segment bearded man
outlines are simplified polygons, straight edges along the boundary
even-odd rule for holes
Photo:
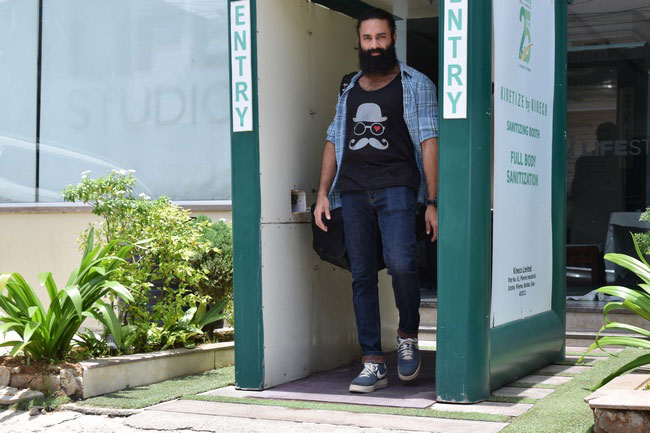
[[[376,240],[377,232],[381,237],[384,261],[391,276],[399,319],[397,333],[399,378],[404,381],[416,379],[421,365],[418,344],[420,293],[418,271],[416,263],[416,208],[418,204],[426,204],[425,220],[426,232],[432,234],[432,242],[437,238],[438,219],[437,204],[438,125],[435,86],[425,75],[398,61],[395,49],[396,34],[394,17],[382,9],[371,9],[358,19],[359,53],[360,69],[340,95],[334,120],[329,127],[323,153],[317,202],[314,210],[315,222],[320,229],[328,231],[323,216],[330,220],[330,210],[342,207],[345,239],[352,274],[353,300],[359,343],[363,353],[363,371],[350,383],[349,392],[370,392],[387,386],[387,370],[381,344],[381,328],[379,311]]]

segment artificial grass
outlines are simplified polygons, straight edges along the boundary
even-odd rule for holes
[[[27,411],[34,407],[40,407],[44,409],[49,412],[55,410],[62,405],[70,402],[71,400],[68,396],[62,395],[51,394],[46,396],[28,400],[24,400],[18,403],[13,404],[8,406],[10,409]]]
[[[502,433],[585,433],[591,431],[593,424],[593,413],[583,399],[593,392],[590,389],[606,376],[639,355],[641,349],[627,349],[616,356],[596,364],[587,371],[578,375],[571,381],[558,387],[553,393],[538,402],[529,411],[515,419]]]
[[[438,418],[501,422],[507,422],[511,420],[511,416],[479,413],[456,412],[438,411],[434,409],[425,409],[403,408],[363,405],[314,402],[310,401],[280,400],[270,399],[248,398],[229,397],[204,395],[195,395],[193,396],[185,396],[181,399],[221,402],[226,403],[249,404],[283,407],[298,409],[325,410],[342,411],[358,413],[371,413]]]
[[[183,396],[204,392],[234,384],[234,367],[226,367],[198,374],[172,379],[158,383],[119,391],[91,398],[78,402],[79,405],[123,409],[139,409],[162,402],[179,398]]]

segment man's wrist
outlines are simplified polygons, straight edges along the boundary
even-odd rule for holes
[[[438,203],[437,198],[432,198],[434,199],[428,199],[427,202],[427,206],[434,206],[436,208],[438,207]]]

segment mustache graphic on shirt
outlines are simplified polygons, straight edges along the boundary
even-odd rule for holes
[[[389,144],[387,140],[382,138],[381,141],[373,137],[369,138],[364,137],[360,139],[359,138],[358,142],[354,139],[350,140],[349,146],[350,150],[358,150],[363,148],[368,144],[374,148],[380,150],[384,150],[388,148]]]

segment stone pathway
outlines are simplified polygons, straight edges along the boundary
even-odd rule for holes
[[[276,431],[289,432],[322,432],[381,433],[414,431],[455,433],[476,432],[489,433],[501,431],[509,423],[501,422],[477,421],[384,414],[357,413],[316,409],[299,409],[262,405],[183,400],[162,403],[139,411],[92,410],[94,414],[88,414],[89,409],[85,408],[85,413],[63,410],[43,415],[30,416],[28,412],[0,411],[0,433],[84,433],[88,432],[117,433],[129,433],[252,432],[267,433]],[[569,374],[574,375],[588,370],[591,366],[551,365],[516,381],[518,386],[506,386],[492,392],[495,397],[523,397],[540,400],[553,393],[555,389],[540,387],[546,385],[559,386],[573,379]],[[487,401],[478,404],[466,405],[435,403],[427,407],[432,410],[483,414],[497,414],[512,417],[520,416],[535,405],[527,403],[512,403]],[[206,394],[244,398],[256,396],[254,392],[238,391],[230,386]],[[607,358],[593,357],[595,362]],[[566,348],[572,351],[582,350],[577,348]],[[110,418],[107,414],[118,415]]]

